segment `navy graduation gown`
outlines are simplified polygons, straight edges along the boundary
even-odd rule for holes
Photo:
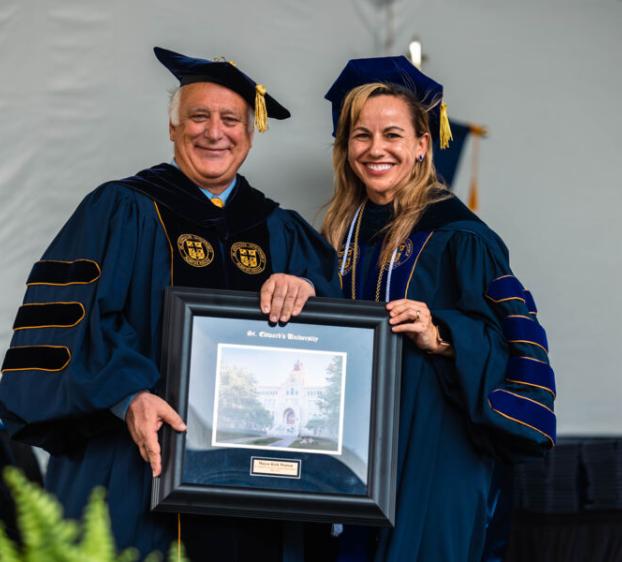
[[[454,359],[426,354],[405,337],[400,418],[396,525],[392,530],[346,529],[340,561],[373,559],[377,562],[480,562],[490,510],[494,468],[499,459],[510,461],[529,455],[540,455],[555,441],[555,420],[552,409],[555,392],[553,375],[548,364],[546,337],[537,321],[534,300],[511,273],[506,246],[495,233],[453,197],[429,207],[411,234],[408,253],[400,251],[392,271],[390,300],[406,298],[425,302],[455,352]],[[365,240],[363,235],[353,249],[360,261],[354,280],[356,297],[385,300],[387,270],[380,279],[376,260],[382,242],[377,238]],[[350,255],[343,280],[343,295],[352,298],[352,259]],[[368,223],[378,222],[378,207],[362,216],[362,233]],[[370,545],[366,557],[355,553],[354,543]],[[376,233],[385,223],[371,225]]]
[[[214,249],[212,268],[220,268],[211,279],[229,279],[227,272],[235,272],[242,281],[244,263],[228,261],[235,240],[247,243],[249,229],[259,230],[266,242],[260,253],[269,263],[245,261],[250,269],[246,288],[258,290],[263,276],[253,274],[263,266],[267,272],[284,272],[311,279],[319,296],[339,296],[334,252],[297,213],[280,209],[240,177],[230,202],[223,210],[213,206],[194,184],[174,167],[164,163],[125,180],[104,184],[85,198],[31,271],[24,303],[16,319],[14,336],[3,365],[4,374],[0,383],[0,414],[14,438],[51,451],[45,486],[60,498],[67,517],[79,518],[93,485],[103,485],[107,489],[113,530],[118,548],[137,546],[143,555],[154,549],[166,550],[175,536],[175,523],[169,515],[149,513],[151,473],[131,439],[124,423],[109,412],[110,407],[129,395],[144,389],[158,390],[162,383],[158,369],[163,293],[179,270],[179,259],[201,258],[188,243],[170,238],[170,225],[179,219],[191,234],[202,233],[198,238]]]

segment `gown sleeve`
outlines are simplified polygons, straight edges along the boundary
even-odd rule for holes
[[[537,310],[533,298],[511,271],[505,246],[493,233],[483,236],[476,233],[458,232],[448,242],[448,267],[455,282],[452,288],[454,306],[432,310],[433,317],[449,335],[455,352],[454,359],[435,357],[435,367],[449,396],[466,409],[476,441],[508,459],[537,454],[553,446],[555,442],[556,421],[553,406],[556,391],[553,372],[549,364],[546,334],[537,319]]]
[[[315,288],[317,296],[338,298],[342,297],[337,272],[337,259],[334,251],[318,232],[295,211],[277,209],[268,218],[268,226],[271,241],[270,245],[274,273],[282,272],[306,278],[312,282]]]
[[[35,263],[28,279],[24,303],[18,310],[11,345],[5,356],[0,383],[0,416],[14,438],[44,448],[53,453],[65,452],[82,444],[84,440],[121,422],[108,409],[125,397],[140,390],[152,388],[159,377],[157,365],[141,350],[136,331],[126,318],[124,309],[135,271],[140,268],[139,240],[145,220],[140,216],[135,193],[118,186],[104,185],[85,198],[51,244],[40,261]]]

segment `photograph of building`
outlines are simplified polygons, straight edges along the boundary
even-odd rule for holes
[[[340,353],[230,345],[223,344],[219,350],[219,363],[216,386],[212,445],[219,446],[299,450],[338,454],[342,451],[343,399],[345,390],[345,354]]]

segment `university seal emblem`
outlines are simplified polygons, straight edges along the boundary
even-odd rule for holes
[[[345,259],[345,266],[343,272],[344,275],[350,272],[352,266],[353,246],[350,246],[348,249],[347,255]],[[344,254],[344,250],[340,250],[338,253],[338,261],[339,269],[341,272],[341,265],[343,264]]]
[[[232,260],[239,269],[245,273],[252,275],[258,274],[264,271],[266,267],[266,255],[259,245],[249,242],[236,242],[231,247],[230,255]]]
[[[413,243],[409,237],[404,243],[399,246],[396,254],[396,258],[393,267],[395,269],[405,263],[409,260],[413,253],[414,248]],[[385,264],[385,269],[389,269],[389,263]]]
[[[181,234],[177,240],[177,244],[179,252],[185,262],[194,267],[206,267],[214,260],[214,251],[212,245],[205,239],[196,235],[190,234]]]

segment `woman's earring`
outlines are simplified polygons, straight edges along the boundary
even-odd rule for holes
[[[421,155],[417,156],[417,160],[419,163],[423,162],[424,158],[424,154],[419,154]]]

